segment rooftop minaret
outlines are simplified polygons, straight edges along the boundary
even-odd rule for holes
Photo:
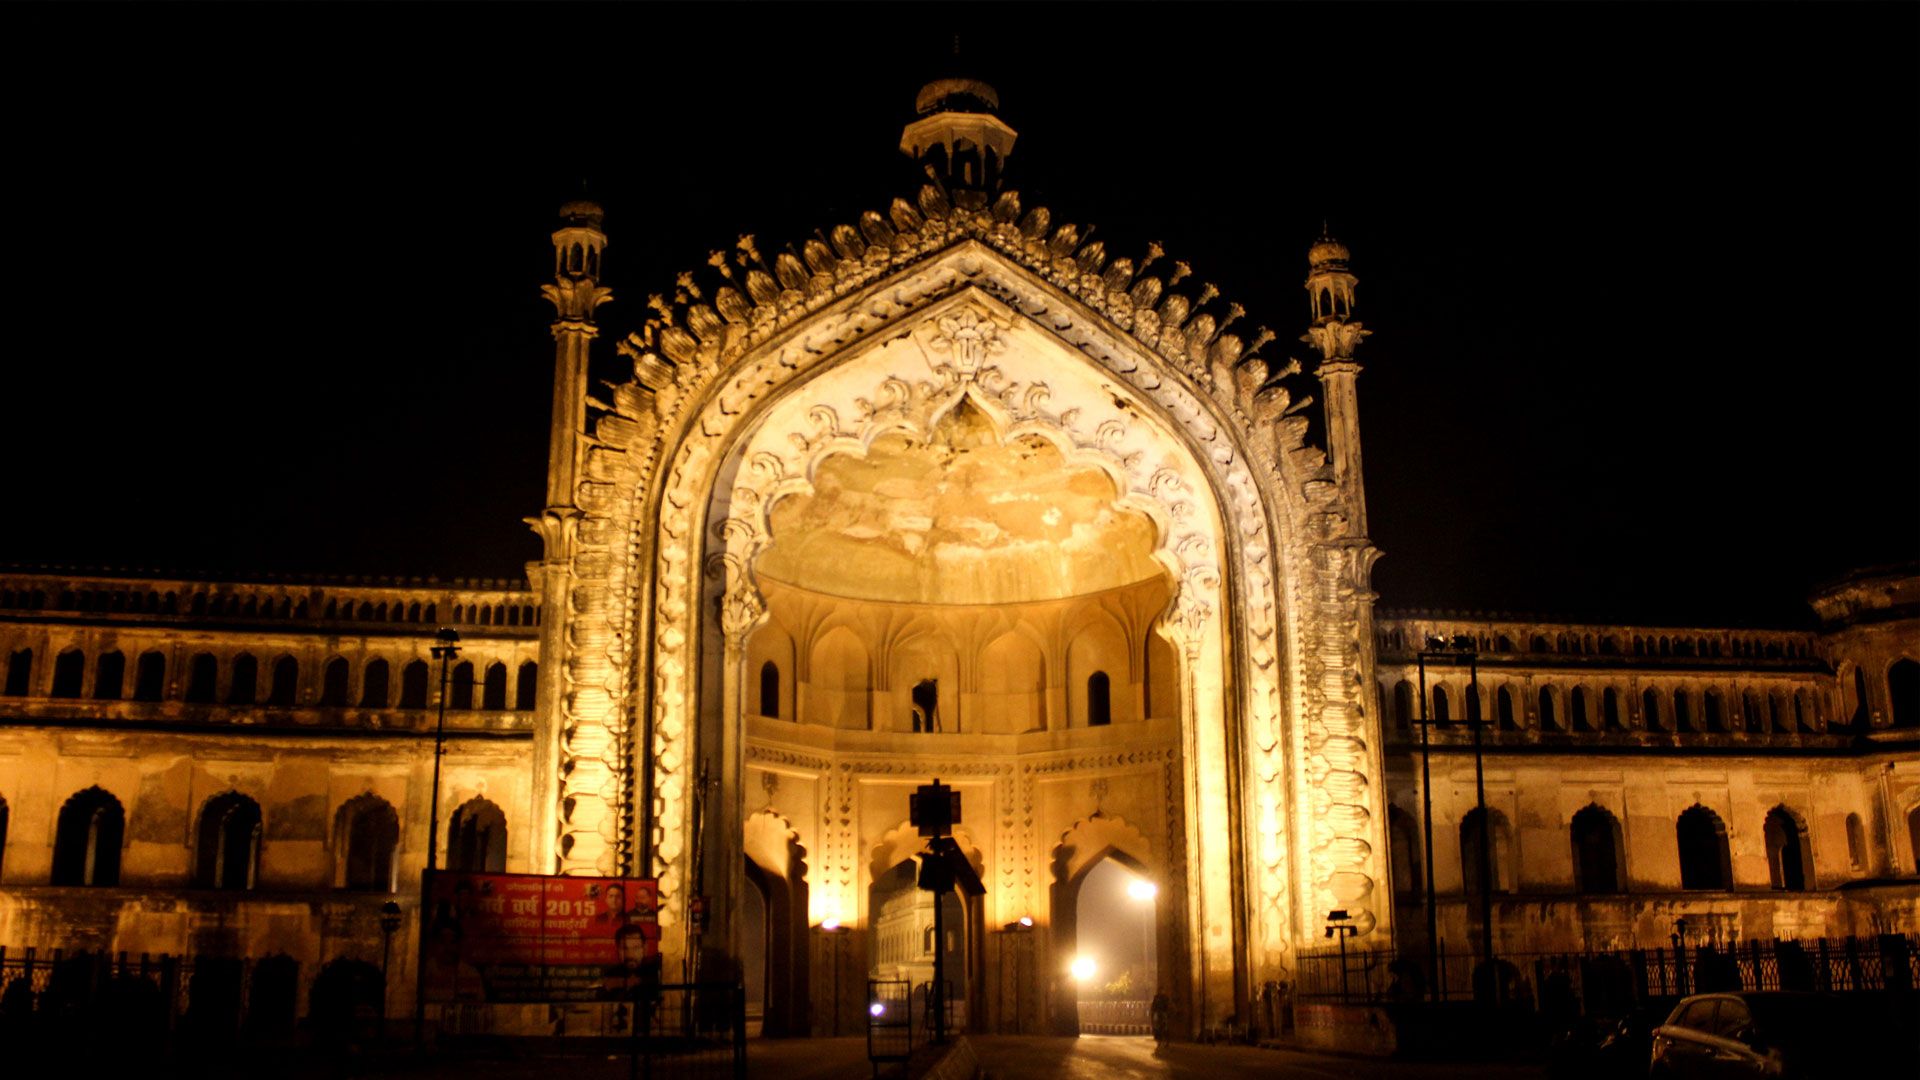
[[[899,148],[920,163],[930,176],[947,187],[959,202],[985,204],[985,193],[994,190],[1000,182],[1002,168],[1013,147],[1018,133],[996,115],[1000,104],[996,90],[986,82],[968,78],[950,78],[931,81],[920,90],[915,101],[918,118],[904,128]]]
[[[602,229],[604,213],[599,204],[579,198],[561,206],[561,227],[551,234],[555,251],[554,284],[541,286],[543,295],[556,307],[556,318],[550,328],[556,343],[555,376],[549,447],[549,472],[546,501],[549,508],[573,505],[582,441],[589,344],[598,333],[595,317],[597,307],[611,299],[611,291],[599,284],[607,238]]]
[[[554,308],[555,360],[545,507],[541,516],[528,519],[542,538],[543,552],[535,583],[542,595],[540,677],[536,682],[534,768],[530,864],[537,872],[609,876],[620,873],[619,819],[604,792],[604,746],[611,742],[603,702],[561,689],[605,684],[606,651],[578,647],[566,637],[581,556],[579,487],[588,444],[586,409],[590,343],[597,335],[596,309],[611,298],[611,290],[600,284],[607,238],[602,229],[604,213],[598,204],[579,198],[560,207],[561,226],[551,234],[555,253],[553,282],[540,288]]]
[[[1353,318],[1356,277],[1348,270],[1349,250],[1323,227],[1322,236],[1309,248],[1309,274],[1304,285],[1309,292],[1312,323],[1301,340],[1312,344],[1322,354],[1317,373],[1323,387],[1329,454],[1336,482],[1348,507],[1347,536],[1362,537],[1367,531],[1357,410],[1356,382],[1362,366],[1354,360],[1354,350],[1369,332]]]

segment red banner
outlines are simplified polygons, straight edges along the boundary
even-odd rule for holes
[[[431,875],[427,888],[428,910],[424,971],[429,1002],[518,1002],[605,1000],[630,998],[637,968],[658,957],[657,882],[650,879],[619,879],[441,871]]]

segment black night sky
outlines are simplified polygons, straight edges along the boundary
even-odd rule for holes
[[[1010,185],[1135,259],[1152,239],[1289,341],[1305,326],[1304,252],[1325,217],[1353,249],[1368,342],[1360,387],[1368,491],[1382,603],[1708,622],[1798,623],[1808,586],[1851,569],[1920,555],[1920,119],[1915,5],[977,6],[950,8],[289,6],[9,7],[5,170],[4,511],[0,561],[260,572],[513,576],[539,549],[521,520],[541,502],[552,355],[543,300],[554,208],[584,183],[608,209],[610,285],[600,373],[620,374],[610,343],[645,319],[645,298],[747,231],[775,250],[919,186],[895,142],[922,81],[952,72],[951,34],[962,34],[961,68],[994,81],[1019,139]]]

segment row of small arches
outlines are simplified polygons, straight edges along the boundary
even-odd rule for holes
[[[121,883],[121,857],[126,831],[126,813],[119,798],[97,785],[73,794],[58,813],[49,883],[56,886],[113,887]],[[264,824],[261,806],[249,796],[230,790],[204,803],[192,837],[191,887],[244,892],[256,888]],[[345,889],[390,892],[396,890],[399,817],[390,803],[370,792],[346,801],[334,817],[333,846],[336,856],[334,886]],[[497,873],[505,869],[507,832],[505,813],[487,798],[475,797],[456,808],[448,820],[445,869]],[[0,797],[0,870],[4,869],[7,833],[7,802]]]
[[[1611,895],[1628,891],[1626,851],[1619,819],[1604,807],[1591,803],[1573,816],[1569,826],[1575,892],[1584,895]],[[1489,884],[1495,893],[1515,892],[1512,828],[1506,816],[1496,808],[1476,808],[1464,815],[1458,826],[1464,892],[1478,896]],[[1733,888],[1727,828],[1717,812],[1696,803],[1676,817],[1675,829],[1680,887],[1685,890],[1727,891]],[[1801,817],[1781,804],[1768,811],[1761,824],[1773,890],[1802,891],[1814,886],[1810,838]],[[1390,855],[1395,894],[1403,899],[1415,897],[1423,888],[1421,848],[1414,816],[1398,807],[1389,806]],[[1859,814],[1849,814],[1845,822],[1849,861],[1854,871],[1865,871],[1867,863],[1865,830]],[[1916,807],[1909,819],[1920,852],[1920,807]],[[1482,836],[1492,839],[1490,855]]]
[[[192,592],[183,603],[179,594],[169,590],[61,590],[53,596],[52,610],[83,612],[210,616],[252,619],[308,619],[316,615],[313,600],[278,594]],[[322,620],[437,625],[440,621],[440,604],[432,601],[394,601],[329,597],[317,610]],[[452,624],[513,627],[539,625],[538,606],[530,604],[471,604],[456,603],[450,608]],[[39,589],[0,589],[0,609],[43,610],[48,608],[49,593]]]
[[[1112,720],[1111,679],[1105,671],[1095,671],[1086,678],[1085,719],[1086,726],[1108,726]],[[938,704],[938,679],[927,679],[916,683],[910,695],[913,705],[912,731],[917,732],[935,732],[940,730]],[[760,715],[773,719],[783,719],[781,708],[782,675],[778,664],[770,660],[763,662],[759,674],[758,710]]]
[[[1823,696],[1802,688],[1791,693],[1742,691],[1736,718],[1722,692],[1713,688],[1698,693],[1681,687],[1668,694],[1649,687],[1639,695],[1639,725],[1631,724],[1622,693],[1614,687],[1603,687],[1597,695],[1585,687],[1540,686],[1533,694],[1539,731],[1566,733],[1624,732],[1631,730],[1685,734],[1772,733],[1814,733],[1828,726]],[[1476,723],[1482,718],[1480,701],[1470,688],[1452,688],[1440,683],[1431,687],[1427,721],[1443,727],[1461,721]],[[1495,726],[1502,731],[1524,731],[1526,718],[1512,688],[1503,684],[1495,690]],[[1396,725],[1406,730],[1421,721],[1413,685],[1404,679],[1393,687],[1390,715]]]
[[[292,708],[300,704],[300,664],[291,654],[278,657],[264,673],[260,661],[250,653],[240,653],[229,659],[223,688],[220,659],[204,651],[188,658],[183,700],[189,703]],[[48,697],[69,699],[164,701],[168,683],[168,656],[161,650],[146,650],[135,661],[131,688],[127,684],[127,655],[115,649],[96,656],[91,688],[86,685],[87,658],[80,649],[68,649],[56,655]],[[426,709],[432,703],[430,666],[423,660],[408,661],[400,670],[397,701],[394,694],[392,665],[379,657],[362,663],[357,684],[348,658],[335,656],[322,665],[320,690],[314,704],[323,707]],[[520,664],[509,696],[509,667],[496,661],[478,670],[473,662],[463,661],[448,670],[447,708],[466,712],[477,708],[487,711],[533,710],[537,694],[538,664],[531,660]],[[9,653],[4,694],[25,697],[32,692],[33,650],[29,647]]]
[[[1729,638],[1724,645],[1718,637],[1674,635],[1636,635],[1630,638],[1631,654],[1637,656],[1732,657],[1774,659],[1804,659],[1813,655],[1806,642],[1773,640],[1760,638]],[[1479,652],[1515,654],[1623,655],[1622,640],[1618,635],[1557,632],[1551,638],[1543,632],[1530,635],[1523,650],[1510,635],[1502,634],[1464,635],[1475,640]],[[1418,645],[1419,637],[1398,629],[1384,631],[1383,642],[1386,649],[1397,652],[1407,650],[1410,640]]]

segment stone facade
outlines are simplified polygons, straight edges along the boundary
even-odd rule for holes
[[[303,992],[321,965],[340,958],[379,964],[383,949],[378,909],[391,899],[412,915],[424,862],[440,672],[429,655],[438,626],[460,631],[462,653],[449,668],[448,746],[440,796],[443,831],[490,803],[505,820],[504,869],[527,869],[532,778],[527,767],[537,672],[539,595],[524,582],[316,581],[215,582],[135,574],[0,572],[0,658],[7,680],[0,701],[0,943],[16,958],[24,948],[253,957],[287,954],[303,966]],[[106,865],[82,856],[78,878],[58,857],[63,835],[89,839],[85,822],[63,821],[63,810],[90,797],[118,817],[119,856]],[[205,827],[210,815],[238,795],[251,804],[253,837],[227,837]],[[393,1003],[409,1002],[413,951],[403,936],[392,947]],[[353,818],[382,808],[396,827],[384,842],[377,827],[355,836]],[[251,863],[251,872],[222,877],[214,869],[220,859]],[[454,838],[442,835],[441,862],[456,857]],[[361,841],[360,875],[350,871],[354,842]]]
[[[1355,289],[1347,248],[1325,236],[1307,252],[1309,364],[1262,354],[1276,336],[1158,247],[1126,258],[998,183],[1016,136],[983,83],[931,83],[902,142],[933,183],[785,249],[746,237],[647,302],[653,316],[616,346],[631,376],[588,388],[608,239],[598,205],[570,202],[554,235],[555,380],[541,556],[526,583],[231,583],[31,572],[0,576],[0,658],[13,657],[0,713],[0,945],[374,960],[381,903],[407,907],[434,829],[455,861],[543,873],[657,876],[668,970],[720,976],[761,957],[769,1032],[856,1031],[868,971],[919,967],[930,905],[875,900],[924,846],[908,822],[908,794],[937,776],[965,801],[956,841],[986,888],[957,909],[965,1016],[986,1030],[1074,1030],[1079,884],[1106,858],[1158,885],[1153,939],[1178,1030],[1196,1033],[1246,1015],[1263,987],[1287,984],[1333,910],[1346,912],[1360,948],[1420,940],[1429,860],[1442,934],[1468,940],[1460,823],[1474,803],[1474,761],[1462,724],[1415,726],[1416,701],[1454,721],[1468,714],[1462,672],[1430,666],[1423,698],[1415,654],[1431,635],[1476,646],[1505,948],[1554,948],[1658,938],[1679,913],[1742,935],[1912,928],[1920,748],[1905,697],[1916,647],[1914,576],[1864,576],[1816,596],[1819,633],[1643,628],[1374,613],[1357,404]],[[431,830],[432,725],[442,696],[431,652],[439,625],[457,627],[471,675],[449,674],[450,748]],[[1724,881],[1681,880],[1675,821],[1698,803],[1728,843]],[[1436,850],[1414,840],[1429,765]],[[1572,843],[1574,830],[1612,838],[1611,863]],[[389,1000],[410,1003],[410,978],[394,978]]]

